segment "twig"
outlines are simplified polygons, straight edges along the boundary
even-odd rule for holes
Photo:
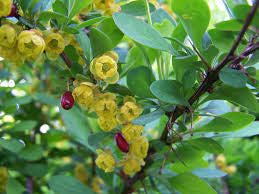
[[[72,64],[70,60],[64,52],[64,50],[60,55],[66,64],[68,68],[71,68]]]
[[[231,49],[227,55],[216,67],[216,72],[219,72],[230,60],[238,46],[242,39],[252,20],[255,15],[257,9],[259,4],[259,0],[257,0],[251,10],[248,14],[246,18],[245,22],[238,36]]]
[[[208,70],[209,72],[211,68],[211,67],[204,57],[200,54],[196,47],[193,45],[191,41],[189,41],[192,46],[194,50],[203,62],[206,66]]]

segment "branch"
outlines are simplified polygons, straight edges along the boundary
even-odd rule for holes
[[[189,100],[189,104],[191,105],[198,99],[213,86],[214,83],[219,79],[218,76],[219,71],[225,66],[226,66],[228,62],[232,61],[232,64],[237,64],[250,54],[252,53],[259,48],[259,43],[251,44],[250,42],[249,44],[245,50],[238,56],[234,56],[235,51],[242,39],[256,12],[257,8],[259,4],[259,0],[256,1],[256,2],[248,14],[244,24],[238,36],[231,49],[227,55],[215,68],[208,72],[208,73],[205,79],[201,84],[197,90],[195,92],[190,98]],[[172,122],[175,122],[185,111],[184,107],[180,107],[178,106],[173,112]],[[168,133],[166,126],[160,139],[160,140],[166,142],[168,134]],[[168,115],[172,114],[170,112],[166,114]]]
[[[257,0],[251,10],[248,14],[246,18],[245,22],[237,38],[228,54],[217,66],[215,70],[217,71],[215,72],[219,72],[230,60],[242,39],[252,20],[255,15],[257,9],[259,4],[259,0]]]
[[[65,53],[64,54],[64,50],[60,55],[66,64],[68,68],[71,68],[72,67],[72,63]]]
[[[195,46],[190,42],[192,41],[189,41],[192,46],[194,50],[203,62],[206,66],[208,70],[209,72],[211,68],[209,64],[206,60],[199,52]]]

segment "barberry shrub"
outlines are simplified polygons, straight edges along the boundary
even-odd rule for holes
[[[241,173],[233,160],[229,160],[224,154],[225,139],[234,137],[243,138],[258,135],[259,124],[256,120],[259,110],[258,97],[258,62],[259,0],[250,1],[224,0],[221,8],[225,6],[226,11],[218,11],[214,6],[219,6],[218,1],[194,0],[133,0],[50,0],[0,0],[0,168],[0,192],[9,194],[32,193],[82,194],[87,193],[157,193],[210,194],[224,191],[229,193],[228,182],[237,173]],[[215,186],[215,178],[224,183],[222,187]],[[250,191],[254,188],[252,175]]]

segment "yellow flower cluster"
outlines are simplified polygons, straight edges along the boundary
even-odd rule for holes
[[[115,0],[95,0],[94,3],[94,9],[97,11],[102,11],[102,15],[109,15],[111,16],[113,12],[116,12],[120,10],[120,6],[113,1]]]
[[[77,164],[74,170],[76,178],[81,182],[86,185],[88,185],[88,180],[89,176],[85,168],[84,164]]]
[[[11,13],[13,1],[11,0],[0,0],[0,18],[2,17],[6,17]]]
[[[116,162],[110,150],[109,149],[109,154],[100,150],[97,150],[98,157],[96,161],[98,167],[101,168],[107,172],[114,169],[114,165],[122,166],[125,174],[131,175],[141,170],[141,165],[145,164],[143,159],[147,156],[148,148],[149,145],[147,137],[143,135],[141,135],[144,130],[144,126],[136,125],[129,122],[133,120],[139,116],[143,111],[140,105],[136,103],[135,98],[128,96],[124,98],[124,103],[121,108],[117,108],[116,101],[116,96],[111,93],[106,93],[101,95],[95,103],[95,111],[99,117],[98,122],[101,128],[105,131],[109,131],[120,124],[124,124],[121,131],[125,139],[130,145],[129,153],[127,154],[122,162],[116,164]],[[132,106],[127,106],[129,104]],[[104,161],[106,162],[104,166]]]
[[[96,80],[103,80],[108,83],[111,84],[115,84],[119,79],[119,74],[117,71],[117,67],[118,57],[117,53],[116,53],[112,51],[109,51],[93,59],[90,65],[90,70],[91,72],[94,76]]]
[[[216,159],[216,163],[217,165],[220,169],[221,170],[227,173],[228,174],[234,174],[237,170],[237,169],[235,165],[227,165],[227,162],[225,156],[222,154],[221,154],[217,156]]]
[[[7,24],[0,27],[0,56],[7,59],[11,62],[16,63],[22,63],[25,61],[23,60],[33,61],[37,59],[43,52],[45,47],[45,43],[40,32],[41,31],[33,30],[26,30],[22,31],[22,30],[19,26],[12,24]]]
[[[0,193],[4,193],[6,189],[6,185],[8,180],[8,172],[7,168],[3,167],[0,167]]]
[[[68,34],[64,32],[59,32],[55,29],[47,30],[42,32],[42,31],[34,29],[28,30],[23,30],[20,26],[13,24],[6,24],[0,27],[0,57],[6,58],[10,62],[18,64],[23,64],[25,60],[32,62],[36,61],[40,64],[44,62],[45,56],[44,52],[43,54],[44,49],[49,60],[55,61],[64,50],[67,45],[72,45],[76,50],[79,56],[78,63],[82,65],[86,65],[81,55],[84,55],[84,52],[76,40],[74,35]]]
[[[106,172],[112,172],[114,169],[116,161],[111,151],[111,150],[108,149],[104,151],[100,149],[97,149],[96,152],[98,155],[97,159],[95,161],[98,167],[102,169]]]
[[[50,31],[48,31],[44,33],[48,35],[45,36],[45,41],[46,47],[45,49],[47,57],[51,60],[55,61],[63,51],[65,47],[65,41],[61,34]]]

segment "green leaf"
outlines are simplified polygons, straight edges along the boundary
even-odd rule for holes
[[[107,88],[106,87],[105,92],[110,92],[119,94],[123,96],[132,96],[134,95],[127,87],[119,85],[120,84],[109,84]]]
[[[98,17],[91,19],[87,20],[79,24],[76,28],[78,29],[85,28],[101,21],[107,18],[107,16],[100,16],[102,17]]]
[[[165,102],[174,104],[179,105],[189,106],[189,105],[188,101],[184,97],[182,89],[183,89],[181,84],[175,80],[160,80],[153,82],[150,87],[151,91],[156,97]]]
[[[45,93],[35,93],[35,99],[40,102],[44,104],[45,104],[53,106],[57,106],[59,100],[53,97],[48,95]]]
[[[225,138],[242,137],[249,137],[259,135],[259,122],[257,121],[254,122],[238,131],[230,132],[221,133],[213,137]]]
[[[154,28],[142,21],[130,15],[123,13],[114,13],[113,16],[114,21],[121,31],[126,35],[137,42],[146,46],[156,49],[166,51],[172,54],[173,55],[178,55],[177,51],[162,37],[161,36]]]
[[[202,55],[206,60],[210,66],[213,66],[213,62],[214,58],[218,55],[219,51],[214,45],[209,45],[208,49],[204,50],[203,49]]]
[[[136,119],[132,121],[133,124],[140,125],[144,125],[149,123],[158,119],[163,115],[165,114],[165,111],[161,109],[157,109],[159,110],[156,110],[146,114],[140,116]]]
[[[247,76],[242,72],[234,69],[228,68],[224,68],[220,71],[219,76],[220,80],[226,84],[227,85],[231,86],[235,88],[242,88],[246,87],[247,80]]]
[[[159,32],[164,36],[171,36],[172,33],[174,29],[174,28],[173,24],[168,20],[166,19],[160,24],[156,23],[153,25],[155,29]]]
[[[259,110],[259,105],[255,97],[252,93],[247,87],[243,88],[235,88],[230,86],[224,85],[217,87],[214,91],[206,100],[206,101],[211,100],[226,100],[230,102],[239,104],[251,110],[251,111],[258,112]]]
[[[135,46],[133,46],[129,51],[127,56],[126,59],[126,63],[123,67],[123,69],[120,75],[120,77],[122,77],[131,69],[135,67],[140,66],[145,64],[144,55],[142,51],[141,51],[139,47]]]
[[[198,149],[203,150],[207,152],[215,154],[219,154],[223,152],[224,152],[224,148],[216,141],[210,138],[207,138],[203,137],[201,138],[200,138],[188,140],[186,142],[190,144],[194,147]]]
[[[60,112],[66,127],[70,136],[76,141],[84,145],[88,148],[93,151],[93,149],[89,146],[88,141],[88,136],[90,135],[91,131],[90,127],[85,116],[84,116],[76,106],[73,106],[73,108],[69,110],[65,110],[60,106],[59,105]]]
[[[235,15],[237,18],[238,19],[244,22],[247,16],[247,15],[252,8],[252,7],[246,4],[240,4],[236,5],[233,9],[233,11]],[[257,9],[255,16],[254,16],[251,24],[255,26],[257,28],[259,28],[259,23],[257,18],[259,18],[259,12]]]
[[[19,140],[13,138],[11,139],[7,139],[7,140],[0,138],[0,145],[7,150],[12,152],[17,153],[24,147],[24,145],[18,141]]]
[[[175,150],[179,157],[173,152],[171,151],[168,157],[168,161],[167,164],[170,161],[174,161],[174,165],[171,166],[170,169],[171,170],[176,173],[190,172],[191,171],[197,168],[203,168],[208,167],[208,162],[202,159],[205,153],[204,151],[201,151],[188,144],[183,144],[185,145],[179,145]],[[180,161],[183,160],[184,164]],[[181,160],[179,159],[180,156]],[[160,164],[161,166],[161,161]]]
[[[70,61],[75,62],[77,62],[79,57],[75,48],[76,47],[71,46],[73,45],[69,45],[65,47],[64,51],[66,55],[70,60]]]
[[[196,70],[192,69],[188,70],[184,73],[184,74],[182,78],[182,82],[184,90],[187,91],[192,88],[193,84],[194,85],[197,78],[197,74]],[[189,79],[186,79],[187,78]]]
[[[180,42],[183,43],[187,34],[182,23],[181,22],[179,23],[178,24],[174,30],[172,34],[172,37],[176,39]],[[172,45],[175,49],[179,50],[180,46],[177,42],[171,42]]]
[[[88,139],[89,145],[97,148],[104,140],[105,138],[114,136],[114,133],[112,132],[106,132],[100,131],[102,132],[99,132],[89,135]]]
[[[70,2],[70,6],[71,4],[70,8],[68,18],[71,19],[83,9],[92,1],[90,0],[69,0]]]
[[[215,26],[218,30],[227,31],[238,31],[238,33],[241,29],[243,25],[243,24],[239,22],[239,21],[235,19],[230,19],[232,20],[223,21],[215,24]]]
[[[228,174],[224,172],[217,169],[205,168],[200,168],[196,169],[190,172],[193,174],[201,178],[218,178],[223,177],[227,175]]]
[[[54,0],[56,1],[52,3],[52,7],[54,12],[57,12],[64,15],[67,15],[68,10],[67,9],[63,1],[61,0]]]
[[[216,29],[212,29],[208,31],[209,35],[210,36],[213,43],[213,44],[223,52],[227,52],[231,49],[232,45],[234,42],[234,34],[231,32],[227,31],[223,31]]]
[[[92,48],[93,55],[94,57],[100,54],[102,54],[106,52],[107,51],[111,50],[113,47],[113,45],[112,41],[105,33],[100,30],[96,28],[91,28],[90,30],[89,37],[90,35],[90,40]]]
[[[176,190],[177,190],[182,194],[217,194],[217,192],[205,182],[203,180],[196,176],[190,173],[182,173],[184,174],[180,174],[170,179],[170,182]]]
[[[58,22],[59,26],[63,25],[68,18],[64,15],[56,12],[45,11],[41,12],[37,20],[38,23],[40,21],[46,24],[51,19],[56,19]]]
[[[92,50],[90,41],[88,37],[83,31],[79,31],[79,33],[74,35],[79,44],[83,50],[88,61],[91,61],[93,57],[92,54]]]
[[[41,178],[45,176],[48,172],[48,166],[44,164],[35,164],[31,163],[33,164],[26,164],[22,170],[23,173],[27,175],[32,176],[39,178]]]
[[[11,99],[6,101],[4,105],[6,106],[4,107],[6,107],[18,104],[19,105],[23,104],[27,104],[31,102],[32,101],[32,97],[28,95],[28,96],[19,97],[11,98]]]
[[[123,34],[118,28],[114,22],[112,18],[108,18],[104,19],[97,27],[97,29],[98,29],[104,33],[109,37],[112,42],[112,48],[110,49],[113,49],[120,41],[123,37],[124,36]]]
[[[154,24],[155,23],[161,24],[165,19],[169,20],[174,26],[177,26],[177,22],[175,20],[168,12],[161,8],[157,9],[152,13],[151,14],[152,23]]]
[[[6,187],[6,193],[9,194],[23,194],[25,191],[26,190],[22,184],[15,179],[10,177],[9,176],[8,181]]]
[[[24,120],[14,126],[13,129],[10,130],[17,132],[15,131],[20,131],[31,130],[36,127],[37,123],[36,121],[32,120]]]
[[[249,61],[244,65],[247,66],[251,66],[256,64],[259,63],[259,50],[257,50],[251,55],[253,56],[249,58]]]
[[[151,83],[155,81],[155,78],[152,71],[148,68],[144,66],[139,66],[129,71],[127,75],[127,84],[130,90],[135,94],[140,97],[147,98],[153,98],[153,96],[151,92],[150,91],[150,87]]]
[[[252,115],[246,113],[238,112],[229,112],[224,114],[219,117],[214,118],[214,119],[204,126],[201,127],[197,129],[195,129],[195,131],[212,132],[226,132],[235,131],[244,127],[248,125],[254,121],[255,117]]]
[[[30,6],[32,2],[32,0],[18,0],[18,2],[21,7],[24,14],[26,15],[26,12],[27,10]]]
[[[204,0],[172,0],[171,3],[172,9],[177,15],[180,19],[186,31],[187,32],[194,43],[194,44],[198,49],[202,50],[202,38],[209,24],[210,20],[210,11],[206,1]]]
[[[175,57],[172,58],[172,62],[176,78],[176,80],[180,82],[184,79],[186,79],[183,76],[186,71],[192,69],[199,69],[199,68],[195,63],[197,60],[197,56],[195,55],[191,55],[187,56]]]
[[[122,12],[123,12],[130,15],[137,16],[144,16],[146,15],[145,2],[141,0],[136,0],[138,1],[133,1],[123,5],[121,7]],[[150,3],[149,2],[150,12],[152,12],[156,10],[156,9],[154,5]]]
[[[59,176],[54,176],[50,178],[48,182],[51,189],[52,190],[56,193],[54,194],[72,194],[70,193],[77,194],[94,194],[94,192],[84,185],[74,177],[62,175],[57,175]]]
[[[43,155],[43,151],[40,145],[36,145],[37,144],[33,145],[27,145],[18,153],[19,157],[20,157],[26,160],[31,161],[39,160]]]

